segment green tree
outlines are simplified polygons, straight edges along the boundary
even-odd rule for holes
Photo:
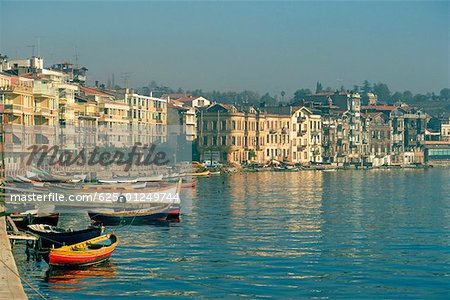
[[[448,88],[443,88],[440,92],[440,98],[443,100],[449,101],[450,99],[450,89]]]
[[[403,97],[403,94],[400,92],[395,92],[392,96],[391,98],[393,102],[397,102],[402,101]]]
[[[377,83],[379,84],[375,84],[373,88],[373,92],[377,95],[379,100],[383,101],[388,102],[391,100],[391,93],[387,84],[381,83]]]
[[[267,105],[272,105],[276,103],[275,97],[274,99],[269,93],[267,93],[265,94],[261,97],[259,102],[261,103],[265,103]]]
[[[365,93],[373,92],[372,91],[372,87],[368,80],[364,80],[362,87]]]
[[[406,102],[411,102],[413,99],[413,95],[411,91],[407,90],[408,91],[403,92],[403,95],[402,100]]]
[[[319,82],[317,82],[316,85],[316,93],[324,92],[323,91],[323,87],[321,83]]]
[[[303,89],[303,88],[298,90],[294,93],[294,97],[293,100],[295,101],[299,101],[305,98],[306,96],[311,95],[311,91],[308,89]]]

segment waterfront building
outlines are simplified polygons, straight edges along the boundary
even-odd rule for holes
[[[390,165],[390,157],[392,149],[392,140],[391,135],[392,129],[388,118],[389,117],[380,112],[374,112],[370,113],[362,113],[361,116],[363,128],[363,147],[362,151],[364,158],[364,162],[373,166]]]
[[[199,96],[200,97],[190,95],[188,94],[164,94],[160,97],[163,99],[171,100],[175,100],[183,103],[184,106],[189,106],[195,108],[202,107],[206,107],[210,105],[211,105],[211,101],[203,97]]]
[[[265,128],[265,117],[259,110],[251,106],[241,107],[238,109],[235,105],[220,104],[216,103],[208,107],[200,109],[197,116],[198,124],[198,146],[201,160],[214,160],[235,163],[264,162]]]
[[[294,111],[291,117],[291,127],[292,129],[290,134],[292,158],[292,162],[305,164],[322,162],[322,120],[320,115],[315,114],[309,109],[305,107],[301,107]]]
[[[187,107],[183,105],[183,103],[176,100],[172,100],[168,102],[167,116],[168,136],[173,136],[177,137],[182,136],[186,141],[190,142],[194,142],[197,136],[197,123],[196,112],[195,108],[191,107]]]
[[[443,141],[450,141],[450,118],[446,118],[444,121],[443,119],[440,125],[440,139]]]
[[[349,128],[348,137],[349,143],[348,156],[349,162],[354,164],[358,164],[362,163],[362,127],[360,115],[361,103],[361,98],[358,93],[354,93],[349,96],[347,100],[347,104],[348,110],[344,114],[348,117]]]
[[[267,161],[275,160],[280,161],[291,161],[291,139],[290,132],[291,126],[292,106],[274,106],[272,107],[264,107],[265,119],[265,146],[264,144],[265,152],[264,160]],[[264,138],[260,131],[260,135]]]

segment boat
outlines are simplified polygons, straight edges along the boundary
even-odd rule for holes
[[[219,171],[210,171],[209,175],[219,175],[222,173]]]
[[[326,172],[334,172],[338,170],[334,168],[330,169],[324,169],[321,171]]]
[[[153,175],[155,176],[139,177],[137,178],[137,182],[157,182],[162,180],[163,179],[163,175]]]
[[[57,228],[59,227],[43,224],[34,224],[32,225],[28,225],[28,231],[40,237],[40,248],[57,248],[66,245],[72,245],[78,243],[100,236],[105,229],[102,227],[91,227],[86,229],[74,231],[69,229]]]
[[[190,176],[209,176],[211,172],[208,170],[207,171],[201,172],[191,173]]]
[[[183,189],[196,187],[195,186],[197,185],[197,181],[191,181],[193,182],[181,183],[180,187]],[[166,182],[159,184],[164,187],[172,185],[173,184],[169,182]]]
[[[28,225],[37,224],[44,224],[48,225],[57,226],[59,218],[59,213],[38,214],[34,212],[30,213],[24,212],[26,213],[16,213],[10,214],[10,216],[14,222],[17,227],[21,229],[26,229]]]
[[[180,210],[179,208],[177,209],[173,209],[169,210],[168,216],[167,216],[166,220],[170,222],[174,222],[175,223],[180,222]]]
[[[90,266],[107,261],[116,247],[119,241],[118,237],[114,234],[106,234],[83,242],[50,250],[49,259],[49,265],[52,267],[71,267],[73,268]]]
[[[141,209],[123,210],[119,211],[109,210],[89,210],[88,214],[92,221],[93,225],[99,225],[112,226],[121,225],[150,224],[159,222],[166,221],[170,211],[176,210],[170,206],[172,205],[164,205],[162,206],[145,208]],[[178,213],[179,216],[179,210]]]

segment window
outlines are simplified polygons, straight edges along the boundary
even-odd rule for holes
[[[206,137],[203,137],[203,145],[205,145],[205,147],[208,143],[208,137],[204,136]]]
[[[222,145],[226,145],[226,136],[222,136],[222,140],[221,143]]]

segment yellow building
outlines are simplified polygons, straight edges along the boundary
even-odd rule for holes
[[[291,119],[292,129],[291,136],[292,162],[305,164],[309,164],[311,162],[322,162],[321,130],[322,126],[321,116],[313,114],[312,111],[305,107],[301,107],[293,112]]]
[[[274,107],[265,107],[265,123],[266,125],[265,161],[275,160],[280,161],[291,161],[291,155],[290,131],[291,127],[291,106],[276,106]]]
[[[197,118],[198,122],[198,138],[200,155],[202,160],[208,160],[225,161],[235,163],[264,162],[265,126],[265,119],[258,109],[250,106],[239,110],[235,105],[214,104],[202,110],[201,108]]]

